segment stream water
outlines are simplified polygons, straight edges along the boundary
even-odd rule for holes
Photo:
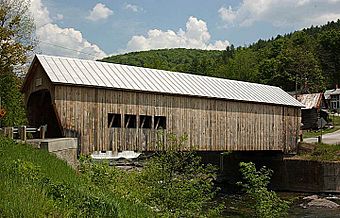
[[[307,200],[303,200],[303,196],[304,197],[312,194],[309,193],[280,193],[281,197],[283,195],[296,196],[297,199],[294,201],[289,211],[289,217],[296,218],[314,218],[318,217],[327,218],[340,218],[340,208],[333,209],[327,208],[308,207],[304,208],[300,205],[307,202],[305,201]],[[332,197],[331,201],[336,202],[334,203],[340,204],[340,195],[330,194],[320,194],[319,197],[320,198]]]
[[[323,208],[310,207],[304,208],[300,205],[309,201],[302,198],[313,194],[309,193],[305,193],[283,192],[279,192],[278,195],[283,199],[293,201],[288,212],[288,217],[295,218],[340,218],[340,208],[335,209]],[[252,211],[250,207],[251,202],[246,199],[243,195],[237,194],[226,194],[223,198],[226,203],[227,207],[224,213],[223,212],[223,217],[252,217]],[[329,197],[338,198],[336,199],[332,199],[333,202],[340,204],[340,195],[332,195],[322,194],[317,196],[322,198]]]

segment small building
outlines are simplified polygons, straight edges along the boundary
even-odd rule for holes
[[[302,129],[306,130],[313,129],[318,129],[319,127],[319,121],[318,123],[320,117],[324,119],[323,120],[322,124],[326,126],[327,116],[328,116],[327,112],[323,111],[322,109],[325,104],[325,101],[323,93],[314,93],[310,94],[305,94],[295,95],[294,97],[299,101],[305,106],[301,111],[301,116],[302,120],[301,121],[303,125],[302,124]]]
[[[48,124],[47,137],[78,137],[79,149],[82,154],[90,154],[96,151],[121,151],[125,150],[144,151],[153,151],[164,148],[158,145],[168,142],[167,133],[179,135],[186,134],[188,138],[185,143],[186,149],[190,146],[199,151],[270,151],[289,152],[294,151],[296,147],[300,125],[301,103],[278,87],[211,77],[144,68],[103,62],[51,56],[36,55],[26,76],[22,89],[25,95],[25,100],[30,124],[36,126]]]
[[[325,92],[325,98],[328,104],[329,109],[331,110],[339,113],[340,111],[340,88],[339,90],[338,85],[336,85],[335,89],[327,90]]]

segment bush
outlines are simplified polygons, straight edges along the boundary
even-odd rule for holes
[[[216,178],[216,168],[211,165],[203,165],[200,158],[193,151],[181,151],[186,140],[186,136],[178,138],[173,135],[167,136],[171,141],[168,143],[172,146],[167,146],[167,150],[158,153],[147,162],[141,173],[141,181],[148,189],[148,193],[145,201],[158,210],[176,217],[191,217],[206,216],[219,213],[222,205],[215,205],[215,207],[209,207],[215,196],[217,190],[214,189],[214,181]]]
[[[23,96],[20,92],[19,88],[21,84],[21,80],[14,75],[10,73],[6,73],[2,74],[0,72],[0,95],[2,103],[2,107],[6,110],[6,115],[2,118],[0,118],[0,126],[15,126],[22,125],[27,123],[26,114],[23,101]]]
[[[214,187],[214,181],[216,177],[216,168],[210,165],[203,165],[199,157],[193,152],[188,152],[180,151],[183,147],[186,137],[182,137],[178,138],[172,134],[167,138],[171,140],[167,146],[167,150],[161,152],[157,152],[153,157],[146,161],[145,165],[141,171],[136,170],[128,171],[121,170],[115,167],[109,167],[107,163],[92,163],[90,159],[82,158],[81,165],[81,172],[93,183],[108,190],[115,194],[135,203],[151,209],[159,215],[163,216],[178,217],[198,217],[215,216],[219,214],[223,208],[222,204],[212,204],[217,191]],[[163,147],[160,143],[158,146]]]
[[[264,166],[258,172],[256,169],[255,164],[251,162],[247,163],[241,162],[240,165],[240,170],[243,176],[244,182],[237,183],[242,186],[247,195],[254,201],[253,209],[254,209],[256,217],[267,218],[271,218],[287,216],[287,211],[289,208],[289,202],[282,200],[277,196],[275,192],[267,190],[267,187],[270,181],[270,178],[273,172],[272,170],[268,169]]]

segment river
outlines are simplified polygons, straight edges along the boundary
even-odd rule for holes
[[[309,202],[302,198],[313,194],[309,193],[305,193],[285,192],[278,192],[278,195],[283,199],[293,201],[288,212],[288,217],[297,218],[340,218],[340,208],[335,209],[310,207],[304,208],[300,205]],[[226,194],[222,197],[226,204],[226,209],[224,212],[222,217],[252,217],[252,210],[250,209],[251,201],[247,200],[245,196],[240,194]],[[340,194],[321,194],[318,196],[323,198],[328,197],[338,198],[336,199],[332,199],[333,202],[340,204]]]

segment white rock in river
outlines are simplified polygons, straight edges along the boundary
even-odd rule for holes
[[[312,196],[307,196],[302,199],[304,200],[313,200],[318,199],[318,195],[310,195]]]
[[[311,201],[307,204],[307,206],[312,207],[316,207],[333,208],[338,208],[339,206],[338,204],[332,201],[325,199],[315,199]]]

